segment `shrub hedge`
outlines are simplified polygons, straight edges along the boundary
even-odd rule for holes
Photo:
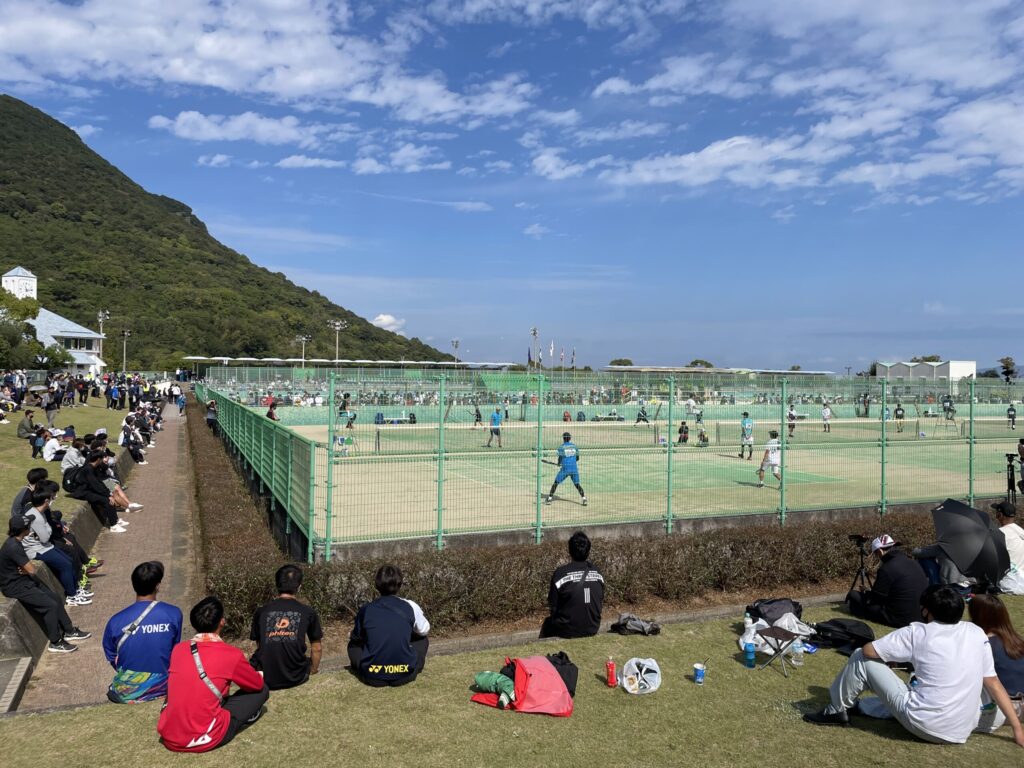
[[[773,525],[724,528],[688,535],[595,539],[592,559],[605,575],[607,602],[622,607],[654,598],[683,603],[722,591],[764,590],[764,594],[784,594],[787,589],[851,578],[857,566],[856,550],[847,535],[856,530],[872,536],[887,532],[909,547],[930,543],[934,534],[929,514],[895,513],[875,521],[791,521],[785,528]],[[254,609],[273,595],[273,572],[285,560],[270,535],[265,517],[220,441],[208,431],[201,410],[194,403],[189,405],[189,426],[208,589],[224,601],[230,630],[244,635]],[[449,632],[481,622],[515,622],[544,609],[551,570],[567,558],[564,542],[549,541],[539,545],[463,548],[409,554],[396,558],[405,575],[404,595],[420,603],[438,632]],[[302,594],[326,621],[350,621],[361,603],[374,599],[373,575],[383,559],[369,559],[308,565]]]

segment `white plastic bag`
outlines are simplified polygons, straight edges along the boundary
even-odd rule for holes
[[[785,629],[799,635],[803,638],[811,637],[815,631],[808,625],[796,617],[793,613],[790,612],[782,615],[779,619],[775,621],[774,626]]]
[[[759,619],[745,630],[738,642],[740,650],[745,652],[747,643],[753,643],[756,652],[768,653],[771,654],[772,652],[766,641],[758,634],[756,630],[770,627],[764,619]]]
[[[660,668],[654,659],[631,658],[624,665],[621,675],[621,685],[626,692],[632,694],[645,694],[652,693],[660,687],[662,679]]]

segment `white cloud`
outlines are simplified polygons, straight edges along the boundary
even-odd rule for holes
[[[562,157],[565,149],[554,147],[546,147],[540,149],[533,158],[532,165],[534,173],[550,180],[557,181],[577,177],[594,168],[611,163],[613,159],[607,155],[580,163],[569,162]]]
[[[747,65],[746,61],[734,57],[717,62],[711,54],[670,57],[662,61],[662,71],[643,82],[635,84],[619,76],[606,79],[594,89],[593,96],[626,95],[644,92],[661,95],[660,100],[665,93],[683,96],[705,94],[737,99],[748,97],[758,90],[759,86],[743,79],[742,74]],[[659,100],[659,105],[666,103]]]
[[[794,205],[788,205],[773,212],[771,218],[781,223],[786,224],[790,223],[796,216],[795,208]]]
[[[209,155],[205,154],[198,157],[197,161],[198,165],[207,167],[218,168],[228,167],[231,163],[231,155],[223,154],[217,154]]]
[[[508,173],[512,171],[514,165],[510,162],[505,160],[488,161],[484,165],[485,168],[492,172]]]
[[[550,229],[537,223],[533,223],[523,230],[523,234],[536,239],[540,239],[545,235],[551,233]]]
[[[82,139],[86,139],[102,131],[102,128],[89,124],[85,124],[77,126],[72,126],[72,128]]]
[[[251,141],[261,144],[277,145],[294,144],[306,148],[318,145],[323,134],[333,131],[334,126],[319,124],[304,124],[296,117],[269,118],[254,112],[248,112],[230,116],[214,114],[206,115],[196,111],[182,111],[173,119],[158,114],[150,118],[148,124],[150,128],[166,130],[178,137],[195,141]]]
[[[596,143],[654,137],[663,135],[670,129],[666,123],[648,123],[636,120],[625,120],[617,124],[600,128],[581,129],[575,132],[575,137],[578,143],[582,145]]]
[[[392,172],[411,173],[433,170],[446,170],[452,167],[450,161],[444,160],[439,149],[435,147],[406,142],[387,154],[376,157],[371,156],[369,152],[380,148],[363,148],[367,153],[355,161],[352,166],[355,173],[361,175],[374,175]]]
[[[366,192],[369,196],[409,203],[437,206],[451,209],[456,211],[469,213],[490,212],[494,208],[489,204],[482,201],[450,201],[403,196],[378,193]]]
[[[391,314],[386,314],[382,313],[375,316],[371,322],[375,326],[382,329],[396,333],[400,333],[406,324],[406,320],[397,318]]]
[[[553,126],[562,127],[568,127],[576,125],[581,120],[580,115],[576,109],[569,109],[561,111],[538,110],[534,114],[535,119]]]
[[[363,157],[354,161],[352,165],[353,171],[358,175],[373,175],[386,173],[390,170],[387,166],[375,159],[370,157]]]
[[[303,155],[291,155],[278,161],[274,166],[285,169],[336,168],[342,168],[346,166],[346,162],[342,161]]]
[[[882,192],[894,187],[913,184],[927,178],[937,176],[958,176],[966,172],[988,165],[988,161],[983,158],[961,157],[952,153],[929,153],[919,154],[904,162],[865,162],[838,172],[834,180],[839,183],[858,183],[869,184],[877,191]]]
[[[338,249],[351,247],[352,239],[347,236],[308,230],[299,228],[259,226],[230,221],[228,222],[210,222],[210,230],[226,242],[239,241],[246,243],[272,244],[297,250],[322,251],[333,251]]]

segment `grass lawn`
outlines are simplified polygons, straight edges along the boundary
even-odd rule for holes
[[[499,650],[428,659],[427,671],[414,685],[397,689],[368,689],[345,672],[325,673],[300,689],[272,694],[266,717],[222,750],[188,759],[165,751],[155,737],[159,703],[127,707],[104,706],[40,715],[0,719],[0,742],[4,747],[4,765],[10,768],[64,764],[69,757],[79,764],[112,768],[193,764],[255,767],[285,764],[380,766],[530,766],[688,765],[721,768],[776,760],[787,768],[874,766],[1019,766],[1024,758],[1005,727],[997,736],[974,735],[965,746],[943,747],[917,742],[894,723],[857,719],[852,729],[820,728],[801,723],[801,713],[822,707],[828,685],[845,660],[833,651],[819,651],[787,679],[773,667],[763,671],[744,669],[738,652],[734,621],[666,626],[661,636],[651,638],[610,636],[509,649],[508,654],[521,656],[564,649],[581,669],[574,714],[568,719],[496,711],[469,702],[470,688],[475,671],[499,668],[506,653]],[[604,663],[610,654],[620,664],[632,656],[657,658],[665,678],[660,692],[642,698],[604,687]],[[693,662],[710,659],[706,685],[698,687],[688,678]],[[1009,598],[1008,603],[1018,626],[1024,625],[1024,598]],[[828,606],[809,610],[805,618],[814,621],[837,615]]]
[[[17,426],[24,414],[20,411],[8,416],[10,424],[0,426],[0,499],[9,504],[15,495],[24,485],[27,471],[36,466],[47,467],[51,479],[60,481],[60,462],[45,462],[41,459],[32,460],[30,447],[27,441],[16,437]],[[63,408],[59,411],[54,425],[60,428],[73,424],[77,435],[90,433],[101,427],[106,427],[112,438],[110,445],[112,450],[117,451],[116,438],[126,411],[107,411],[103,398],[90,398],[89,405],[79,405],[72,409]],[[34,423],[46,425],[46,417],[41,409],[34,408]]]

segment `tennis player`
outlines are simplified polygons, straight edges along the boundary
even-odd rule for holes
[[[481,412],[479,406],[474,406],[474,421],[473,426],[474,430],[477,426],[483,426],[483,421]]]
[[[496,406],[494,413],[490,416],[490,434],[485,447],[491,447],[492,440],[497,436],[498,447],[502,449],[501,426],[503,417],[500,406]]]
[[[753,446],[753,434],[754,422],[749,416],[749,412],[743,412],[741,423],[741,449],[739,455],[741,459],[744,457],[744,448],[749,448],[748,460],[752,460]]]
[[[558,485],[567,478],[571,479],[580,495],[583,507],[588,505],[584,490],[580,484],[578,468],[579,453],[577,448],[571,440],[571,435],[568,431],[562,434],[563,443],[558,450],[558,461],[559,471],[545,500],[545,504],[552,504]]]
[[[638,411],[635,422],[633,426],[643,423],[650,427],[648,417],[645,406],[641,405]]]
[[[758,471],[758,482],[757,487],[764,487],[764,477],[766,470],[770,469],[775,478],[781,482],[781,454],[779,437],[779,433],[772,429],[769,433],[770,438],[766,444],[764,454],[761,465]]]
[[[787,420],[788,434],[789,438],[793,438],[797,420],[797,415],[792,404],[790,405],[787,414]]]
[[[894,417],[896,424],[896,431],[901,434],[904,430],[904,423],[905,411],[901,403],[898,402],[894,412]]]
[[[821,414],[823,425],[823,432],[830,433],[831,429],[830,423],[833,413],[828,403],[824,402],[821,410]]]
[[[1007,410],[1007,415],[1008,425],[1011,430],[1015,430],[1016,414],[1016,409],[1011,402]]]

